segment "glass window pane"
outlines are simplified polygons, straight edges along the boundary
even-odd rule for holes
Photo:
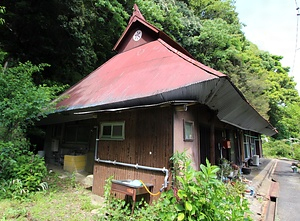
[[[113,131],[112,136],[115,137],[122,137],[123,127],[122,125],[114,125],[113,127]]]
[[[193,122],[185,122],[184,127],[185,127],[184,130],[185,140],[192,140],[194,138],[193,135]]]
[[[124,131],[125,126],[125,122],[105,122],[101,123],[101,132],[100,139],[103,140],[122,140],[125,138]]]
[[[105,136],[111,136],[111,126],[109,125],[105,126],[103,126],[103,128],[102,135]]]

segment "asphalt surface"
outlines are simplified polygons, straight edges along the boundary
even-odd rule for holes
[[[296,174],[292,172],[291,165],[293,161],[283,160],[278,160],[273,176],[273,179],[279,182],[279,196],[277,204],[277,214],[276,221],[300,221],[300,175],[299,170]]]

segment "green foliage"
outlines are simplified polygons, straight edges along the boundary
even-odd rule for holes
[[[0,7],[0,15],[1,17],[1,14],[4,14],[5,12],[5,7],[1,6]],[[5,22],[5,20],[4,19],[0,17],[0,26],[1,24],[2,26]]]
[[[233,170],[232,166],[229,161],[225,158],[221,158],[220,160],[220,164],[219,165],[220,169],[217,173],[218,176],[222,181],[223,177],[228,177],[231,172],[233,172]]]
[[[174,169],[172,174],[176,176],[173,188],[162,193],[160,198],[150,206],[142,202],[137,206],[133,214],[131,214],[130,207],[123,201],[113,198],[110,194],[111,177],[107,182],[105,189],[105,205],[100,212],[100,220],[141,220],[139,221],[162,220],[172,221],[179,220],[229,220],[251,220],[247,214],[251,213],[248,208],[248,200],[243,198],[245,187],[240,182],[234,186],[222,183],[217,177],[218,167],[210,164],[208,160],[206,163],[208,166],[200,165],[200,171],[196,171],[191,165],[191,161],[185,154],[175,153],[173,157]]]
[[[201,18],[201,20],[212,20],[216,18],[220,18],[228,23],[239,23],[238,16],[237,12],[235,12],[234,1],[230,0],[214,1],[216,0],[188,0],[186,1],[195,12],[195,14]]]
[[[105,199],[104,206],[100,209],[99,214],[99,220],[120,220],[120,221],[124,220],[124,221],[128,219],[128,217],[130,217],[131,212],[129,204],[128,203],[127,205],[125,200],[116,199],[111,196],[111,182],[113,177],[110,177],[110,178],[106,180],[105,191],[104,195]]]
[[[26,197],[29,193],[47,188],[47,185],[42,182],[47,172],[45,164],[44,159],[36,155],[29,151],[29,144],[25,142],[19,142],[19,146],[10,142],[2,142],[1,140],[0,145],[0,198],[22,198]]]
[[[298,138],[293,138],[289,139],[279,140],[271,139],[267,141],[269,142],[264,142],[263,145],[263,150],[264,156],[269,157],[282,158],[288,158],[293,159],[300,160],[300,139]]]
[[[278,120],[276,125],[279,131],[279,135],[278,133],[277,138],[282,139],[296,138],[300,139],[300,123],[299,125],[300,119],[300,102],[295,102],[285,105],[278,105],[277,108],[277,112],[276,110],[277,115],[273,117]]]
[[[273,140],[273,139],[271,140],[263,143],[263,152],[265,156],[270,157],[274,157],[278,158],[283,157],[288,158],[292,158],[293,154],[292,146],[287,142],[282,140]]]
[[[51,111],[51,107],[54,107],[55,103],[50,103],[56,93],[63,88],[56,86],[49,87],[45,84],[36,86],[33,80],[33,75],[36,75],[49,65],[43,64],[37,66],[29,62],[19,64],[14,66],[12,62],[6,62],[4,66],[0,66],[0,111],[1,115],[0,122],[0,198],[20,198],[27,197],[29,193],[47,188],[47,184],[42,181],[47,171],[44,160],[29,151],[29,144],[25,137],[27,127],[31,125],[40,118],[44,116]],[[5,57],[4,51],[0,56],[1,64]]]
[[[46,85],[41,85],[37,86],[33,83],[32,76],[43,69],[46,65],[45,64],[37,66],[33,65],[29,62],[23,63],[25,64],[20,63],[16,66],[12,67],[0,67],[0,113],[1,111],[0,125],[2,128],[2,133],[0,136],[3,140],[17,140],[15,136],[23,132],[26,127],[46,114],[46,113],[51,111],[51,106],[55,106],[55,103],[50,103],[56,93],[62,89],[62,87],[55,86],[49,87]]]
[[[190,160],[186,162],[182,162],[182,168],[181,173],[177,175],[177,179],[181,182],[177,192],[177,202],[176,206],[177,210],[177,219],[180,220],[244,220],[245,213],[249,212],[247,200],[243,199],[242,194],[238,194],[235,192],[228,191],[226,185],[217,178],[217,173],[220,168],[212,165],[207,160],[206,162],[207,166],[200,165],[200,171],[195,171],[191,166],[191,162]]]
[[[48,186],[42,181],[46,173],[46,168],[44,160],[29,151],[30,145],[25,137],[28,126],[30,126],[41,117],[45,116],[49,112],[51,111],[51,107],[56,103],[50,103],[54,96],[62,87],[55,86],[49,87],[45,85],[40,85],[36,86],[33,81],[33,75],[41,71],[46,65],[33,65],[29,62],[21,63],[15,66],[10,66],[6,63],[4,67],[0,67],[0,110],[1,114],[0,123],[0,198],[21,198],[26,197],[29,193],[44,189]]]
[[[160,29],[166,32],[171,38],[176,39],[182,39],[184,33],[186,29],[185,23],[188,19],[189,15],[183,12],[187,10],[187,6],[180,1],[176,2],[172,0],[156,0],[154,5],[152,0],[143,1],[145,0],[141,0],[136,2],[140,9],[143,15],[149,22],[153,24]]]
[[[94,198],[90,191],[81,186],[77,182],[76,188],[71,188],[71,176],[63,176],[58,172],[50,172],[45,178],[45,179],[49,185],[49,189],[29,194],[26,199],[13,198],[7,199],[0,199],[0,220],[79,220],[86,221],[97,220],[95,215],[92,211],[100,207],[100,202],[95,203]]]
[[[293,149],[293,158],[299,161],[300,161],[300,143],[298,142],[297,144],[293,144],[292,151]]]
[[[26,208],[22,208],[18,207],[15,205],[10,205],[9,201],[8,204],[10,207],[5,210],[6,211],[2,213],[1,221],[10,220],[16,220],[18,218],[24,217],[24,218],[26,217],[28,212]]]
[[[8,25],[3,25],[0,29],[1,34],[0,39],[0,43],[13,59],[22,62],[30,61],[34,64],[47,63],[51,65],[44,73],[44,75],[35,78],[35,82],[42,83],[48,80],[62,83],[63,84],[74,84],[107,60],[113,55],[112,49],[118,38],[122,33],[126,26],[126,22],[129,16],[120,2],[116,0],[112,1],[93,0],[89,1],[77,0],[43,1],[34,2],[27,0],[22,0],[15,3],[9,0],[3,0],[0,4],[6,7],[6,12],[3,17]],[[124,6],[128,2],[129,1],[123,1]]]

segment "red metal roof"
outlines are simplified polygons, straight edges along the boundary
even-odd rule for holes
[[[114,103],[140,98],[148,97],[200,82],[207,81],[220,77],[227,76],[206,66],[175,50],[163,41],[159,39],[117,55],[105,63],[77,84],[65,92],[63,95],[68,95],[68,98],[60,102],[58,106],[64,106],[68,110],[85,108]]]
[[[206,105],[217,112],[217,115],[220,120],[246,130],[251,130],[271,136],[276,133],[276,129],[256,111],[247,101],[243,95],[230,81],[225,75],[194,60],[188,52],[162,32],[147,22],[136,7],[134,12],[126,29],[114,48],[115,50],[127,48],[109,60],[78,83],[65,92],[62,96],[67,96],[67,98],[58,103],[57,107],[62,111],[70,111],[73,113],[83,114],[103,111],[127,109],[142,106],[144,107],[154,105],[182,100],[193,101]],[[145,38],[137,44],[132,42],[132,33],[138,28],[143,27],[155,34],[153,38]]]

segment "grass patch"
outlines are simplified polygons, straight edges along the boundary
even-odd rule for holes
[[[0,221],[7,220],[54,220],[97,220],[97,215],[91,212],[94,210],[100,208],[101,205],[94,205],[91,198],[92,194],[91,191],[87,190],[78,183],[74,183],[74,179],[71,177],[60,178],[58,173],[50,173],[45,180],[48,183],[49,189],[31,194],[27,199],[23,200],[10,199],[0,200]]]

